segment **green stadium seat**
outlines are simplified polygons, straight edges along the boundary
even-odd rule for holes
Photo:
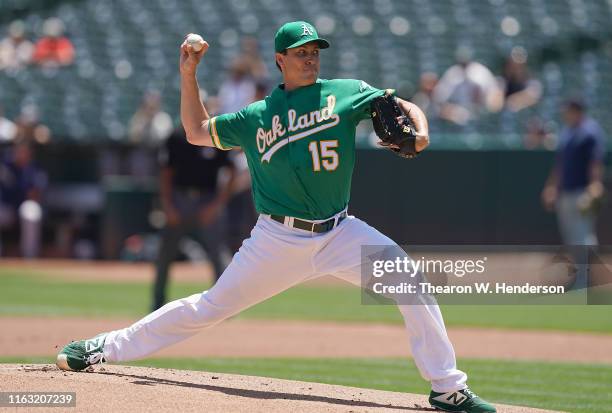
[[[43,0],[8,0],[0,3],[0,15],[7,16],[19,10],[28,26],[36,30],[45,18],[56,15],[63,20],[77,52],[75,65],[52,73],[31,67],[18,74],[0,72],[0,103],[12,117],[25,102],[36,103],[55,136],[78,140],[103,138],[106,133],[114,139],[127,139],[122,135],[145,90],[157,88],[164,94],[164,107],[175,119],[178,115],[179,95],[176,66],[178,45],[186,32],[199,32],[213,44],[207,57],[205,74],[200,77],[201,86],[214,94],[225,77],[228,63],[239,49],[240,35],[258,36],[271,75],[278,80],[273,58],[273,36],[276,26],[290,19],[305,18],[321,24],[320,30],[333,44],[322,62],[323,77],[358,77],[378,87],[395,87],[404,91],[414,91],[422,72],[431,70],[441,75],[454,61],[455,51],[460,44],[473,47],[475,58],[499,73],[504,58],[515,45],[528,50],[533,74],[542,81],[546,93],[532,114],[559,122],[558,106],[569,90],[575,88],[583,92],[607,130],[612,132],[612,119],[603,115],[612,102],[612,66],[609,49],[612,20],[612,3],[606,0],[558,1],[536,0],[411,0],[303,0],[289,1],[267,0],[174,0],[56,1],[53,6]],[[493,115],[480,119],[467,134],[521,133],[529,113],[515,118]],[[463,130],[432,119],[432,129],[454,133]],[[0,18],[0,35],[4,34],[10,21]],[[566,49],[578,43],[580,50]]]

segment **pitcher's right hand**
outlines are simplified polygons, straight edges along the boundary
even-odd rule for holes
[[[186,75],[195,75],[197,66],[205,53],[206,53],[210,45],[205,41],[201,50],[197,52],[194,51],[191,45],[186,42],[187,34],[184,40],[180,47],[180,60],[179,65],[180,73]]]

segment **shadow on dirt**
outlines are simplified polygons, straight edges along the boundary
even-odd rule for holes
[[[185,387],[219,392],[232,396],[236,396],[255,399],[266,399],[264,400],[277,399],[319,402],[337,405],[377,408],[384,408],[410,411],[425,412],[435,411],[435,409],[414,405],[414,407],[400,406],[389,404],[382,404],[365,401],[341,399],[315,395],[288,393],[235,388],[188,382],[171,380],[148,376],[144,376],[109,372],[95,372],[98,374],[110,375],[133,379],[132,384],[149,386],[162,385]]]

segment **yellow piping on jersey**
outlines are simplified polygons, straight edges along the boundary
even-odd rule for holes
[[[227,148],[222,145],[219,138],[216,127],[216,117],[214,117],[210,119],[209,126],[209,131],[211,135],[213,142],[214,145],[219,149],[227,151],[232,149],[231,148]]]

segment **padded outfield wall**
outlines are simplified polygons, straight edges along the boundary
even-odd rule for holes
[[[549,151],[495,150],[484,151],[431,150],[415,160],[404,160],[385,151],[361,149],[358,153],[352,188],[350,212],[360,217],[400,243],[425,244],[463,243],[468,244],[508,243],[513,244],[555,244],[560,242],[555,215],[544,211],[540,202],[540,192],[554,159],[554,153]],[[67,204],[52,198],[65,198],[65,188],[71,188],[71,197],[82,198],[90,209],[87,213],[96,217],[96,230],[103,257],[117,258],[121,244],[130,234],[154,231],[147,219],[149,210],[156,205],[157,182],[153,177],[147,180],[135,180],[127,176],[101,177],[98,168],[104,149],[92,146],[65,147],[52,145],[39,152],[39,161],[50,172],[50,190],[48,201],[52,204],[49,219],[61,219],[66,217],[66,211],[57,211]],[[612,242],[612,204],[608,201],[604,206],[598,225],[599,241],[605,245]],[[50,222],[46,225],[53,227],[58,222]]]
[[[540,193],[554,161],[554,153],[547,151],[521,151],[509,150],[487,151],[431,151],[411,162],[391,156],[384,151],[362,150],[359,154],[353,182],[352,212],[364,218],[398,242],[417,243],[490,243],[553,244],[560,242],[555,215],[544,210],[540,202]],[[601,242],[612,242],[612,234],[606,230],[612,222],[612,211],[609,204],[605,206],[598,226]]]

